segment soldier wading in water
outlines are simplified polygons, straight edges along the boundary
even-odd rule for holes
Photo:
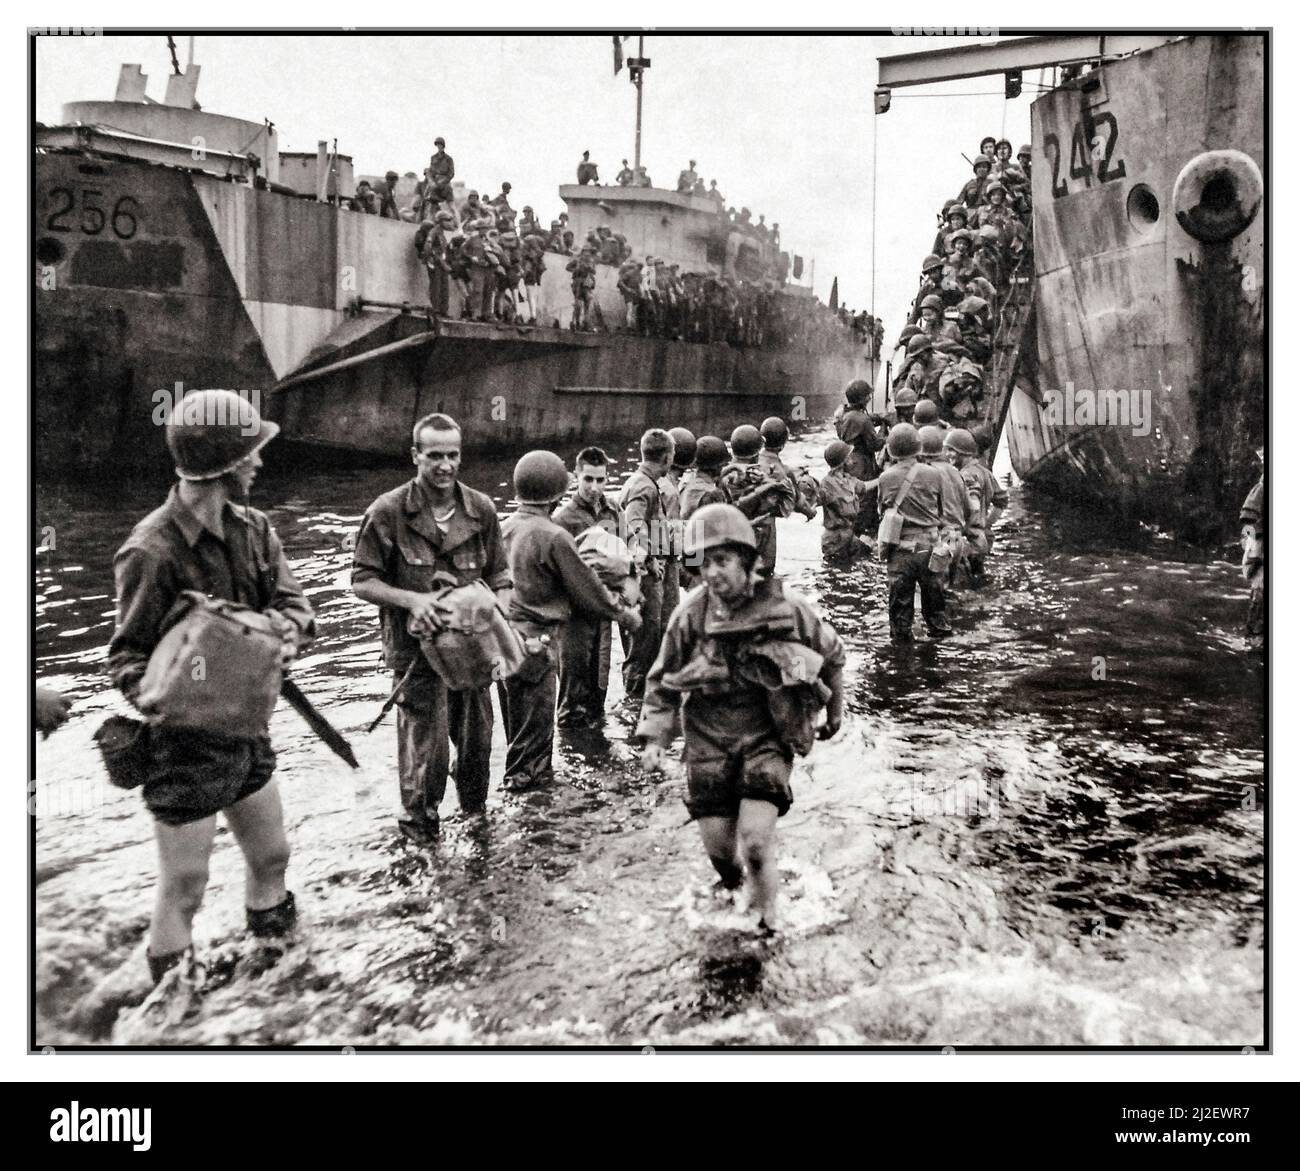
[[[223,813],[245,860],[245,902],[248,929],[257,937],[286,935],[297,922],[294,898],[284,885],[289,852],[279,794],[272,776],[276,758],[265,729],[248,737],[204,728],[204,707],[222,707],[220,691],[229,679],[245,690],[269,691],[272,707],[280,683],[272,641],[267,678],[247,678],[249,656],[229,664],[206,658],[201,683],[187,691],[187,682],[196,678],[187,651],[165,675],[151,657],[171,628],[202,609],[204,598],[236,603],[271,620],[268,640],[280,636],[279,669],[286,667],[314,634],[313,613],[290,569],[277,536],[265,515],[234,500],[245,499],[261,465],[259,452],[280,430],[276,424],[261,420],[253,405],[227,390],[201,390],[178,402],[166,426],[166,441],[180,478],[163,505],[137,524],[113,560],[118,602],[116,629],[107,660],[115,684],[147,720],[136,781],[154,821],[159,861],[157,898],[149,929],[148,966],[155,984],[190,948],[192,923],[204,896],[218,813]],[[191,711],[175,712],[175,696],[189,693]],[[166,722],[159,723],[159,709],[167,709]],[[203,649],[201,637],[189,649]]]
[[[738,888],[748,870],[753,906],[761,912],[760,928],[775,929],[778,880],[774,825],[793,803],[790,781],[794,756],[808,754],[815,738],[827,739],[839,731],[843,709],[841,677],[846,654],[837,634],[800,595],[756,571],[759,553],[751,523],[734,505],[708,504],[695,512],[685,526],[685,554],[700,569],[705,588],[689,593],[670,619],[657,660],[650,671],[637,736],[643,740],[643,768],[658,771],[675,733],[679,706],[684,733],[688,812],[699,824],[704,846],[724,888]],[[825,706],[826,722],[815,728],[815,718]]]

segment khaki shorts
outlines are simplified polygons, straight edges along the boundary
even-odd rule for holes
[[[270,780],[277,760],[267,735],[253,740],[227,738],[200,731],[157,727],[149,730],[150,761],[142,791],[146,806],[157,820],[169,825],[178,826],[202,820],[261,790]]]
[[[793,803],[791,785],[792,757],[779,743],[766,741],[744,752],[704,758],[687,760],[688,778],[686,805],[691,818],[712,817],[737,818],[742,799],[767,801],[777,808],[778,816],[783,816]]]

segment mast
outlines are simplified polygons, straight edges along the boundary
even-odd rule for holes
[[[639,171],[641,164],[642,114],[643,82],[644,72],[651,64],[650,60],[644,56],[644,35],[638,35],[638,55],[628,60],[630,78],[636,88],[636,124],[634,154],[634,169]]]

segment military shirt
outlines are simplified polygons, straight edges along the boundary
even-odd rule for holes
[[[188,590],[246,605],[260,611],[273,610],[298,626],[300,649],[309,643],[315,632],[313,611],[286,560],[279,538],[264,513],[227,502],[222,512],[222,533],[212,532],[182,500],[175,485],[164,504],[141,520],[115,555],[113,564],[117,596],[117,627],[108,649],[108,670],[116,687],[133,702],[153,650],[169,628],[168,618],[181,593]]]
[[[621,536],[622,513],[620,508],[603,495],[598,506],[594,506],[575,493],[551,515],[553,520],[576,538],[591,527],[598,527],[616,536]]]
[[[705,505],[715,503],[727,503],[727,497],[714,476],[696,469],[692,477],[683,481],[679,491],[681,514],[683,520],[689,519],[694,512]]]
[[[933,536],[935,531],[943,523],[942,504],[943,480],[935,468],[917,461],[916,457],[910,457],[893,463],[881,473],[878,484],[878,499],[881,516],[893,505],[904,481],[915,466],[918,470],[899,509],[903,521],[902,540],[908,542]]]
[[[511,622],[541,626],[555,626],[567,621],[574,610],[594,618],[612,619],[618,616],[621,607],[601,582],[595,571],[580,556],[573,536],[549,517],[547,505],[522,504],[502,525],[502,538],[506,548],[513,589],[507,611]]]
[[[450,574],[459,586],[482,579],[494,592],[511,587],[510,574],[495,507],[488,496],[457,482],[453,490],[454,510],[444,533],[435,522],[433,504],[418,477],[382,495],[372,503],[363,518],[355,546],[351,579],[353,585],[375,578],[399,589],[423,593],[436,589],[435,572]],[[404,671],[420,648],[418,642],[407,630],[407,611],[399,607],[380,606],[380,619],[385,663],[394,670]]]
[[[650,474],[647,463],[643,462],[623,485],[617,501],[623,511],[626,534],[624,539],[632,550],[640,549],[652,560],[667,557],[671,550],[671,539],[668,534],[664,501],[656,479]]]
[[[455,167],[453,158],[444,151],[440,151],[431,156],[430,167],[434,181],[440,185],[450,184],[455,174]]]

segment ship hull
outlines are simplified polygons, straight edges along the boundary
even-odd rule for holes
[[[171,166],[69,150],[36,153],[34,433],[37,475],[93,472],[100,468],[155,469],[169,466],[161,424],[177,395],[199,387],[223,386],[251,396],[282,425],[286,447],[348,453],[365,458],[402,458],[415,417],[440,410],[463,421],[468,447],[613,442],[656,424],[727,434],[734,424],[776,414],[795,423],[827,418],[851,379],[870,376],[870,368],[845,332],[810,345],[738,348],[569,329],[572,301],[564,255],[547,254],[542,284],[533,291],[539,325],[525,328],[427,320],[427,278],[413,248],[415,225],[356,213]],[[372,345],[422,335],[427,343],[304,382],[293,380]],[[623,309],[614,266],[600,265],[594,297],[604,323],[621,322]],[[357,305],[379,325],[357,342]]]
[[[403,457],[409,448],[412,423],[429,412],[448,413],[463,425],[467,449],[551,444],[559,447],[633,440],[648,427],[684,426],[698,434],[729,435],[733,426],[775,414],[793,422],[825,420],[841,399],[843,386],[857,374],[852,359],[792,350],[739,349],[722,343],[709,345],[623,335],[446,322],[426,344],[291,386],[273,396],[272,414],[296,444],[375,457]]]
[[[1006,429],[1012,463],[1021,478],[1052,493],[1171,527],[1188,536],[1213,540],[1221,534],[1258,472],[1252,449],[1263,442],[1266,424],[1263,343],[1266,219],[1248,171],[1258,174],[1264,155],[1263,39],[1258,37],[1190,37],[1111,64],[1039,99],[1033,106],[1037,369],[1012,395]],[[1243,226],[1223,240],[1198,239],[1196,217],[1212,201],[1207,187],[1199,208],[1190,189],[1193,162],[1234,154],[1236,186],[1218,202],[1237,200]]]

